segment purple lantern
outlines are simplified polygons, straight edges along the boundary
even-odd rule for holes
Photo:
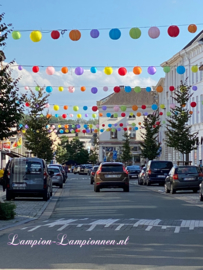
[[[75,70],[75,74],[78,75],[82,75],[84,73],[84,69],[81,67],[77,67]]]
[[[106,106],[102,106],[102,110],[106,111],[105,110],[108,108]]]
[[[27,130],[29,128],[27,124],[26,123],[25,127]]]
[[[151,75],[154,75],[156,72],[156,68],[153,66],[149,66],[147,71],[149,71],[147,72]]]
[[[113,108],[115,112],[118,112],[119,110],[119,106],[114,106],[114,108]]]
[[[121,131],[121,128],[117,128],[117,131]]]
[[[85,114],[85,117],[88,117],[88,114]]]
[[[196,91],[198,89],[197,86],[193,86],[192,89],[192,90]]]
[[[23,68],[20,64],[18,67],[18,70],[23,70]]]
[[[94,94],[95,94],[99,91],[98,90],[96,87],[92,87],[94,88],[91,88],[91,92]]]
[[[145,111],[144,116],[147,116],[148,114],[148,112],[146,112]]]
[[[99,36],[99,31],[96,29],[92,29],[90,33],[90,36],[93,38],[98,38]]]
[[[78,128],[82,127],[78,124],[77,127]]]
[[[87,129],[86,132],[89,133],[91,132],[90,129]]]
[[[99,128],[99,125],[97,123],[96,127]]]
[[[114,124],[115,128],[117,125],[118,124]]]
[[[106,91],[104,92],[108,91],[108,87],[106,86],[104,86],[103,89],[103,91]]]

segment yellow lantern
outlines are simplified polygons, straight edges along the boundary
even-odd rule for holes
[[[59,106],[58,105],[54,105],[53,108],[56,112],[57,111],[59,110]]]
[[[198,66],[196,65],[191,67],[191,71],[194,73],[198,72]]]
[[[165,105],[164,104],[160,104],[160,108],[163,109],[165,108]]]
[[[91,128],[94,126],[91,124],[88,126]]]
[[[58,128],[61,128],[61,125],[58,125]]]
[[[59,86],[58,89],[61,93],[64,89],[62,86]]]
[[[22,130],[22,133],[26,133],[26,130]]]
[[[39,42],[42,38],[42,33],[39,31],[32,31],[30,35],[30,39],[34,42]]]
[[[77,118],[82,118],[82,115],[81,114],[77,114]]]
[[[104,69],[104,73],[107,75],[111,75],[113,72],[113,68],[111,67],[105,67]]]

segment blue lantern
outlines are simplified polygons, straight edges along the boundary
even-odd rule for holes
[[[107,113],[106,115],[107,117],[111,117],[111,113]]]
[[[146,87],[146,91],[149,92],[151,92],[151,87]]]
[[[61,133],[65,133],[64,132],[61,128],[59,132]]]
[[[103,132],[105,130],[101,129],[100,128],[100,132]]]
[[[113,124],[108,124],[108,128],[109,126],[111,129],[112,125]]]
[[[118,40],[121,36],[121,31],[119,29],[115,28],[113,29],[111,29],[109,33],[109,37],[114,40]]]
[[[126,93],[130,93],[132,89],[131,88],[130,86],[125,86],[125,91]]]
[[[53,89],[51,86],[47,86],[46,88],[46,92],[49,93],[50,93],[54,90]]]
[[[86,125],[85,123],[84,128],[87,129],[88,127],[87,123]]]
[[[23,124],[19,124],[19,128],[22,128],[23,126]]]
[[[138,127],[135,127],[135,130],[138,130]]]
[[[91,67],[90,69],[91,73],[96,73],[97,72],[97,68],[95,67]]]
[[[183,66],[178,66],[176,70],[178,74],[182,75],[183,74],[185,73],[185,67]]]
[[[55,116],[57,119],[59,115],[57,114],[55,114]]]
[[[158,108],[159,107],[155,104],[154,104],[151,106],[152,110],[157,110]]]
[[[88,108],[89,107],[85,106],[84,105],[83,110],[88,110]]]

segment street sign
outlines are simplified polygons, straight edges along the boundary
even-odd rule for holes
[[[113,151],[113,160],[116,160],[117,158],[117,151]]]
[[[107,159],[105,155],[104,160],[105,163]]]

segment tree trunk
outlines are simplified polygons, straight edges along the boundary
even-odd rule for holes
[[[183,155],[183,165],[185,165],[184,162],[184,153],[182,153]]]

